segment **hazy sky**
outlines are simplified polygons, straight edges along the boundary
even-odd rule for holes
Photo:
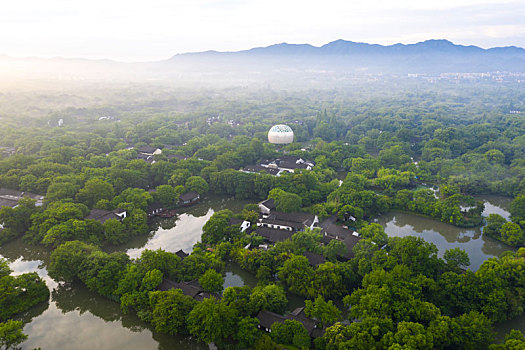
[[[484,47],[515,45],[525,47],[525,0],[297,0],[83,0],[7,0],[2,3],[0,14],[0,53],[19,56],[50,56],[108,58],[127,61],[156,60],[165,59],[176,53],[209,50],[237,50],[283,42],[294,43],[308,43],[318,46],[337,39],[383,44],[412,43],[433,38],[445,38],[459,44],[472,44]]]

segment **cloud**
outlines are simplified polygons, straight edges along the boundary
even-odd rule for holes
[[[166,58],[177,52],[198,51],[211,49],[222,50],[236,50],[282,42],[323,44],[339,38],[385,44],[416,41],[434,38],[446,38],[464,43],[483,46],[506,45],[525,46],[525,38],[522,21],[525,16],[525,6],[522,1],[502,0],[458,0],[425,1],[403,0],[394,1],[380,0],[359,0],[355,1],[331,0],[316,2],[293,0],[176,0],[125,1],[121,0],[94,0],[83,3],[65,0],[21,0],[4,4],[0,16],[0,46],[6,54],[85,56],[103,56],[128,60],[139,60],[144,57]]]

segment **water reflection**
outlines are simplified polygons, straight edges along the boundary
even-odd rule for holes
[[[182,214],[178,217],[177,224],[171,228],[167,229],[160,227],[148,241],[140,247],[128,249],[127,254],[132,258],[138,258],[145,249],[155,250],[161,248],[170,252],[175,252],[181,249],[187,252],[191,252],[194,244],[201,240],[202,228],[214,212],[213,209],[209,209],[207,213],[203,216],[197,217],[190,214]]]
[[[51,301],[38,305],[17,317],[25,323],[24,331],[29,337],[22,345],[22,349],[43,348],[108,349],[122,348],[131,349],[208,349],[206,345],[190,337],[172,336],[155,332],[148,324],[142,321],[132,312],[123,315],[118,303],[108,300],[90,291],[83,284],[59,284],[48,276],[46,266],[49,260],[49,250],[41,246],[30,246],[18,239],[0,247],[0,257],[6,258],[15,275],[36,271],[43,279],[51,290]],[[212,197],[197,205],[183,210],[176,218],[160,220],[152,225],[152,234],[136,238],[129,244],[107,250],[127,250],[132,257],[138,257],[142,250],[162,248],[168,251],[175,251],[182,249],[189,252],[202,235],[202,227],[215,211],[227,208],[239,212],[248,201]],[[233,266],[227,273],[225,284],[256,286],[256,278],[243,271],[237,266]]]
[[[15,275],[35,271],[44,279],[51,291],[51,300],[38,305],[21,314],[17,315],[16,319],[23,321],[25,325],[23,331],[29,337],[22,345],[22,349],[44,348],[107,349],[123,348],[132,349],[207,349],[205,345],[190,338],[165,335],[156,333],[149,325],[142,321],[132,312],[128,314],[123,314],[118,303],[106,299],[90,291],[83,285],[79,283],[71,284],[58,284],[48,276],[45,266],[48,255],[36,248],[24,244],[20,239],[3,246],[0,250],[4,258],[8,259],[10,267]],[[19,252],[30,253],[35,253],[35,258],[39,257],[44,260],[31,260],[32,256],[19,256]]]
[[[228,287],[237,287],[248,286],[252,288],[257,286],[257,280],[254,275],[242,269],[238,264],[234,263],[230,263],[226,265],[225,271],[226,270],[223,287],[224,289]]]
[[[490,214],[498,214],[505,218],[506,220],[510,220],[510,212],[509,214],[510,206],[511,201],[512,203],[512,198],[492,195],[488,195],[476,198],[483,200],[484,204],[485,204],[485,208],[483,212],[483,216],[487,216]]]
[[[233,198],[225,198],[213,196],[194,206],[182,209],[176,217],[168,219],[159,219],[152,223],[152,233],[148,236],[137,237],[127,244],[112,249],[115,250],[125,250],[131,258],[138,258],[144,249],[156,250],[160,248],[170,252],[175,252],[181,249],[186,252],[190,253],[194,244],[200,241],[202,233],[202,228],[215,211],[226,209],[230,209],[235,213],[240,212],[245,205],[250,202],[246,200],[237,200]]]
[[[446,250],[457,247],[465,250],[469,255],[471,263],[470,269],[477,270],[483,262],[490,257],[499,256],[502,252],[515,249],[504,244],[489,237],[483,236],[481,227],[471,228],[459,228],[433,219],[405,213],[391,212],[378,218],[378,222],[384,226],[386,233],[390,236],[404,237],[409,235],[421,237],[427,241],[435,244],[439,251],[439,255],[442,256]],[[509,215],[507,210],[510,203],[511,199],[505,197],[491,196],[478,197],[485,202],[485,210],[483,214],[486,216],[492,213],[497,213],[505,217]]]

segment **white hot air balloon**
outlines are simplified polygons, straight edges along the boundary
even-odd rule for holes
[[[293,131],[289,126],[285,125],[275,125],[268,131],[268,141],[273,144],[288,144],[292,143],[294,139],[294,135]]]

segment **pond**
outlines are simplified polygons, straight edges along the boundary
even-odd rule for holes
[[[502,252],[515,249],[489,237],[482,235],[482,227],[470,228],[461,228],[451,225],[429,218],[407,213],[392,212],[378,217],[378,222],[385,228],[385,232],[390,236],[406,237],[410,235],[420,237],[435,244],[439,251],[439,256],[443,256],[444,252],[449,249],[457,247],[465,250],[469,254],[471,265],[468,267],[473,270],[477,270],[485,260],[491,257],[499,256]],[[477,197],[485,202],[485,209],[482,215],[487,216],[492,213],[496,213],[508,218],[509,214],[508,209],[510,205],[511,199],[504,197],[494,196]]]
[[[0,247],[0,256],[7,259],[14,275],[35,271],[42,277],[51,291],[50,302],[37,305],[16,318],[26,322],[23,332],[28,335],[28,339],[22,344],[22,349],[31,349],[35,348],[50,349],[72,348],[77,349],[113,349],[117,348],[136,349],[207,349],[206,345],[185,337],[176,337],[158,333],[150,326],[141,320],[132,312],[128,314],[123,314],[118,303],[106,299],[90,291],[81,284],[59,284],[49,277],[45,267],[49,257],[49,251],[42,247],[28,246],[20,240],[16,240]]]
[[[257,281],[256,277],[252,274],[242,269],[238,264],[234,263],[230,263],[226,265],[226,270],[223,287],[225,288],[230,287],[237,287],[248,286],[253,288],[257,286]],[[292,311],[299,307],[304,306],[305,302],[305,298],[301,296],[288,292],[287,295],[288,303],[286,311]]]
[[[155,250],[161,248],[166,251],[171,252],[175,252],[181,249],[187,253],[190,253],[194,244],[201,240],[202,228],[215,211],[226,209],[230,209],[235,213],[241,212],[244,206],[251,202],[247,200],[239,200],[232,198],[224,198],[216,196],[212,196],[193,206],[181,209],[175,218],[165,219],[157,219],[152,225],[154,229],[148,236],[137,237],[125,244],[111,249],[112,250],[126,251],[131,258],[138,258],[144,249]]]
[[[22,349],[31,349],[35,348],[50,349],[70,348],[77,349],[208,349],[207,345],[188,337],[166,335],[158,333],[149,325],[141,320],[132,312],[125,314],[121,311],[119,304],[104,298],[90,291],[81,283],[67,284],[59,284],[48,276],[46,268],[49,257],[49,250],[39,246],[30,246],[19,240],[0,246],[0,256],[7,259],[15,275],[35,271],[43,278],[52,292],[49,302],[36,306],[17,318],[26,322],[23,332],[29,337],[22,345]],[[110,250],[125,250],[134,259],[145,249],[156,249],[161,248],[167,251],[174,252],[180,249],[190,252],[193,244],[200,240],[203,225],[216,210],[229,209],[235,212],[241,211],[247,201],[211,197],[194,206],[183,209],[176,217],[154,223],[152,233],[148,236],[138,237],[125,245]],[[228,266],[225,278],[225,286],[247,285],[255,286],[257,282],[255,277],[235,266]]]

